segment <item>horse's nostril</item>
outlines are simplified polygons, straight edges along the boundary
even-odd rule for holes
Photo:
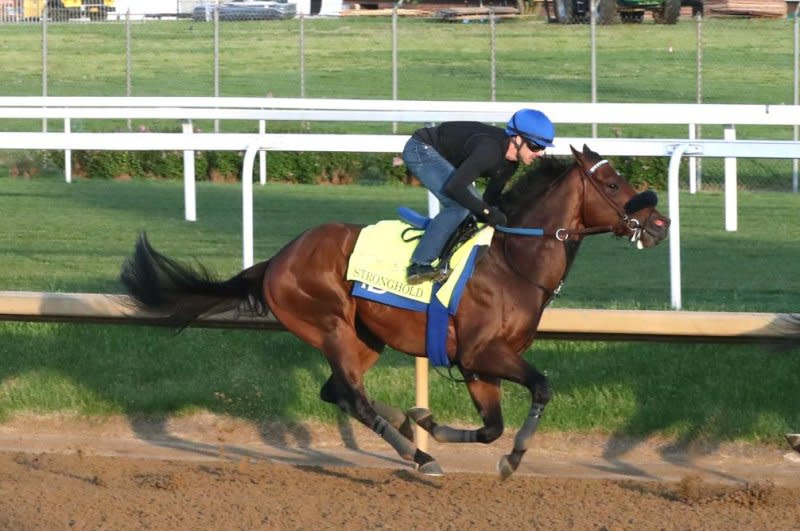
[[[656,219],[655,221],[654,219],[654,224],[659,227],[664,227],[666,224],[665,220],[661,219]]]

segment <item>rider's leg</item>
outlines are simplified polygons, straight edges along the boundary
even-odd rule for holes
[[[432,219],[421,238],[412,256],[412,263],[421,264],[430,264],[438,258],[449,238],[468,215],[469,211],[449,199],[441,201],[442,205],[439,213]]]
[[[437,197],[441,204],[440,212],[430,223],[417,246],[412,257],[412,264],[429,265],[438,258],[449,237],[466,217],[469,212],[443,193],[443,188],[455,170],[453,166],[434,149],[430,146],[412,138],[406,145],[403,154],[403,158],[411,173],[417,177],[427,189]]]

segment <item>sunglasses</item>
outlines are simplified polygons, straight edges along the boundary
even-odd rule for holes
[[[534,142],[529,140],[525,140],[524,142],[528,149],[532,152],[537,152],[545,150],[545,147],[538,144]]]

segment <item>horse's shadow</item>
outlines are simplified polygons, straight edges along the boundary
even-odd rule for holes
[[[719,468],[703,465],[704,458],[718,454],[725,443],[740,440],[741,434],[762,431],[764,419],[769,418],[776,426],[773,445],[777,447],[783,446],[786,429],[800,424],[800,409],[797,401],[774,391],[769,385],[736,385],[744,377],[749,382],[766,382],[800,373],[800,361],[795,352],[772,352],[767,347],[756,345],[728,345],[713,351],[695,344],[671,343],[616,343],[578,344],[544,342],[529,355],[542,366],[548,368],[555,392],[547,413],[556,424],[567,423],[572,405],[562,409],[559,405],[559,395],[571,402],[593,388],[607,389],[609,396],[630,394],[625,400],[612,398],[606,404],[590,404],[591,411],[573,412],[586,416],[597,415],[599,431],[611,431],[602,452],[603,464],[590,466],[607,473],[645,479],[654,479],[650,473],[634,464],[633,454],[655,437],[659,444],[647,448],[665,463],[730,482],[747,481]],[[617,407],[632,408],[622,423],[613,418]]]
[[[309,393],[316,396],[329,375],[327,364],[321,355],[286,333],[269,333],[254,331],[188,329],[176,336],[172,330],[162,328],[83,325],[30,325],[0,325],[0,342],[7,346],[0,354],[0,382],[18,382],[21,376],[56,375],[79,393],[91,394],[127,417],[130,428],[140,441],[169,450],[169,454],[236,461],[248,459],[302,466],[327,465],[353,467],[360,458],[402,466],[403,462],[392,452],[374,452],[361,447],[357,431],[348,417],[330,405],[329,416],[338,430],[325,430],[328,441],[321,445],[315,432],[302,423],[264,422],[265,418],[290,418],[297,401],[306,401]],[[217,443],[212,432],[197,437],[177,434],[170,424],[170,418],[188,410],[199,410],[242,421],[258,433],[258,444],[225,443],[224,428]],[[214,359],[199,359],[196,345],[216,343],[232,350]],[[74,355],[59,348],[65,344],[81,344],[84,350],[79,364],[74,363]],[[397,355],[380,362],[389,365],[414,364]],[[36,335],[37,350],[24,338],[30,334]],[[32,328],[44,326],[49,330],[43,334],[33,334]],[[325,445],[345,450],[341,452],[315,449]],[[269,393],[270,386],[279,386],[279,393]],[[0,410],[0,419],[7,412]]]

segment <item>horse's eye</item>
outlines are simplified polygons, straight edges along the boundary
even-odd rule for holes
[[[618,190],[619,186],[615,183],[609,183],[608,186],[609,189],[613,191],[614,191]]]

